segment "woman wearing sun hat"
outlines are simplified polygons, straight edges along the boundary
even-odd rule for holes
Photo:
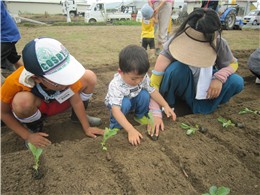
[[[84,131],[87,136],[94,137],[99,134],[103,134],[103,130],[89,125],[97,126],[101,124],[101,120],[98,118],[86,116],[85,109],[89,100],[92,95],[96,82],[96,75],[90,70],[86,70],[68,51],[59,41],[51,38],[37,38],[27,43],[22,52],[22,56],[24,64],[7,78],[1,88],[1,120],[11,129],[26,141],[31,143],[38,147],[43,147],[52,143],[47,139],[48,134],[42,132],[43,124],[43,117],[55,115],[63,112],[70,108],[74,108],[70,119],[74,122],[77,122],[81,124]]]
[[[221,36],[221,24],[217,13],[211,9],[195,9],[188,17],[171,38],[164,44],[164,48],[158,57],[151,78],[151,85],[157,87],[170,106],[174,107],[177,99],[184,100],[193,113],[200,113],[205,114],[212,113],[220,104],[228,102],[231,97],[242,91],[244,84],[242,77],[235,73],[238,67],[237,59],[233,55],[226,41]],[[155,102],[150,101],[150,109],[154,115],[155,121],[156,134],[158,137],[159,129],[164,129],[162,118],[161,110]]]

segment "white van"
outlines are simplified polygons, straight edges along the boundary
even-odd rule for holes
[[[244,15],[243,21],[243,24],[246,25],[246,24],[259,25],[260,23],[260,10],[253,10],[249,12],[249,15],[248,13],[245,17]]]

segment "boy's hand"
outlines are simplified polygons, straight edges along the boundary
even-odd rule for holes
[[[176,119],[176,115],[172,108],[171,109],[168,105],[164,107],[164,111],[168,119],[171,115],[172,116],[172,120],[175,121]]]
[[[98,137],[95,135],[103,135],[104,134],[104,130],[100,129],[96,127],[89,127],[86,131],[85,129],[85,134],[90,137],[94,138]]]
[[[128,139],[131,144],[135,146],[140,144],[141,140],[142,138],[143,140],[143,138],[142,134],[135,129],[128,132]]]
[[[51,144],[51,142],[46,138],[44,137],[48,137],[48,134],[41,132],[37,132],[39,133],[31,133],[28,137],[27,141],[32,144],[36,147],[41,147],[39,148],[45,147]]]

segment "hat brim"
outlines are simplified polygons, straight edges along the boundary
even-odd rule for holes
[[[85,69],[71,54],[70,57],[69,64],[65,66],[67,67],[61,69],[58,71],[51,74],[44,75],[44,77],[53,82],[62,85],[71,85],[78,81],[84,74],[86,70]]]
[[[175,38],[173,40],[170,44],[169,46],[169,50],[172,56],[177,60],[185,64],[196,67],[200,67],[201,68],[213,66],[216,60],[217,54],[215,50],[211,47],[209,42],[202,42],[204,41],[195,40],[189,37],[186,33],[189,33],[189,35],[193,37],[197,37],[201,38],[203,34],[191,28],[188,28],[187,30]],[[215,38],[214,43],[216,40]]]

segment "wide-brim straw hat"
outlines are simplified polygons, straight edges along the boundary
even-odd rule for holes
[[[217,54],[215,50],[206,39],[202,32],[197,31],[189,26],[187,26],[185,31],[175,38],[172,41],[169,46],[169,50],[172,56],[177,60],[183,63],[191,66],[203,68],[212,66],[214,65],[216,60]],[[214,45],[216,45],[216,37],[213,42]]]

